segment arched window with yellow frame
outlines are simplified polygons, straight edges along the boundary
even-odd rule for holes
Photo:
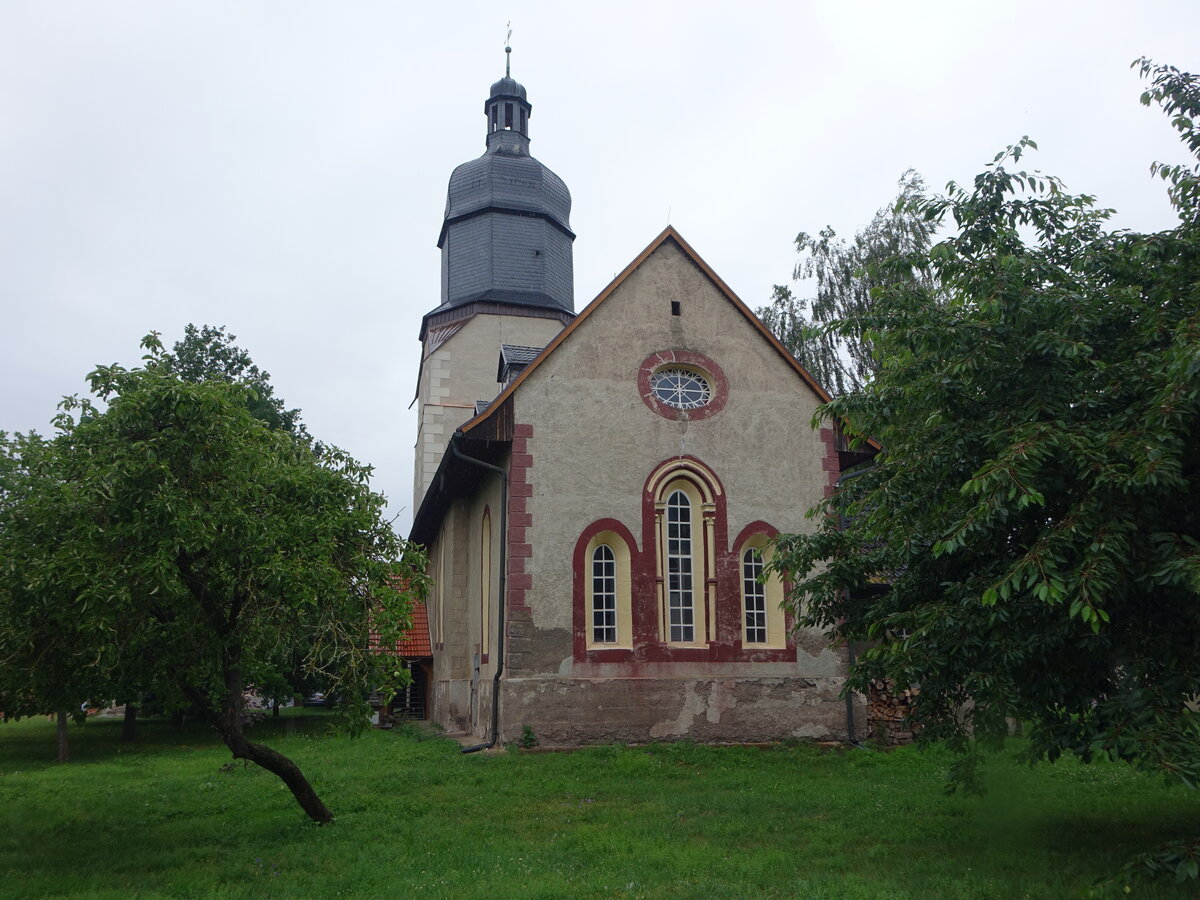
[[[666,643],[684,646],[705,646],[712,638],[713,612],[715,608],[715,589],[712,516],[713,504],[707,486],[690,477],[676,476],[664,480],[656,493],[656,515],[658,555],[660,635]]]
[[[622,536],[613,531],[600,531],[590,538],[584,552],[586,612],[586,649],[631,649],[633,645],[631,599],[631,559],[630,548]]]
[[[780,649],[786,647],[786,630],[785,615],[782,604],[784,598],[783,586],[777,574],[766,571],[774,550],[767,534],[756,534],[748,538],[738,549],[742,615],[741,639],[744,649]]]
[[[485,507],[481,524],[480,555],[480,654],[482,659],[487,659],[490,649],[491,592],[492,588],[492,535],[490,510]]]

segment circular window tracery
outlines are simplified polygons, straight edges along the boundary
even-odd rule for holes
[[[696,371],[679,367],[667,367],[654,372],[650,378],[650,387],[656,398],[666,405],[678,409],[696,409],[706,406],[712,398],[712,389],[707,379]]]
[[[656,351],[647,356],[638,367],[637,387],[640,398],[650,410],[657,415],[670,420],[692,422],[704,420],[721,413],[730,397],[728,383],[721,366],[711,358],[695,351],[680,348]]]

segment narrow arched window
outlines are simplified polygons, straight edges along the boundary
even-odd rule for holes
[[[762,581],[764,566],[762,555],[759,549],[753,547],[746,550],[742,559],[743,596],[744,600],[744,642],[750,644],[764,644],[768,641],[766,589]]]
[[[667,524],[667,566],[668,618],[670,642],[694,642],[693,541],[691,503],[687,495],[681,490],[676,490],[669,497],[666,504]]]
[[[765,533],[751,534],[738,548],[741,583],[742,614],[741,639],[745,648],[758,650],[783,649],[787,647],[787,628],[785,615],[783,584],[777,572],[768,571],[774,552],[769,536]]]
[[[482,520],[481,529],[480,560],[480,651],[481,657],[487,657],[490,651],[490,633],[492,573],[491,555],[492,541],[490,511],[485,509]]]
[[[617,590],[616,559],[612,549],[606,544],[599,544],[592,553],[592,641],[597,644],[606,643],[616,643],[618,639],[617,612]]]
[[[573,556],[573,627],[576,631],[576,652],[623,650],[633,649],[633,629],[631,595],[632,570],[631,539],[626,528],[613,520],[603,520],[589,527],[579,539]]]

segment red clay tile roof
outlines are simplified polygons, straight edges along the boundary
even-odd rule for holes
[[[411,608],[412,626],[396,643],[393,648],[383,650],[403,658],[432,657],[432,647],[429,635],[428,611],[425,603],[417,603]],[[369,639],[370,649],[378,649],[380,645],[380,635],[372,628]]]

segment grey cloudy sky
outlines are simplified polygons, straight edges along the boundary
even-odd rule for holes
[[[483,99],[502,71],[505,22],[513,21],[513,73],[530,91],[532,153],[565,179],[572,192],[577,309],[595,296],[670,220],[749,306],[759,306],[791,274],[794,234],[829,224],[849,234],[892,197],[899,173],[912,166],[935,188],[970,179],[998,150],[1027,133],[1042,147],[1028,162],[1119,210],[1119,225],[1144,230],[1171,227],[1174,218],[1147,164],[1184,158],[1165,117],[1138,105],[1142,84],[1128,63],[1143,54],[1193,72],[1199,70],[1200,3],[1190,0],[976,3],[971,0],[716,2],[507,3],[307,2],[300,0],[9,0],[0,10],[0,430],[46,430],[60,396],[85,389],[84,376],[96,363],[137,363],[139,338],[153,328],[173,343],[188,322],[228,325],[318,436],[373,464],[403,534],[409,522],[419,318],[439,302],[438,234],[450,169],[484,151]]]

